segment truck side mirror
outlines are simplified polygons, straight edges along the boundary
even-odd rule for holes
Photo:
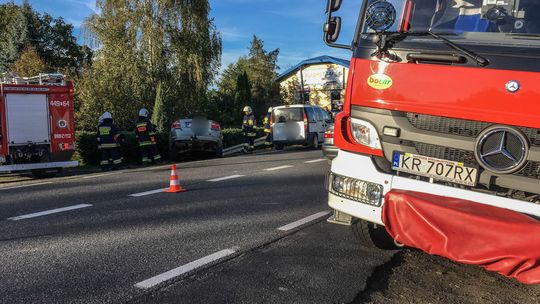
[[[335,12],[339,10],[341,6],[342,2],[342,0],[328,0],[327,14],[329,12]]]
[[[325,23],[324,30],[326,42],[331,43],[335,43],[338,39],[340,34],[341,28],[341,17],[331,17],[329,22]]]

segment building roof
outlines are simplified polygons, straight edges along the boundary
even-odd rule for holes
[[[343,66],[344,67],[349,68],[350,64],[350,61],[330,56],[324,55],[325,56],[321,56],[305,60],[290,68],[278,76],[277,80],[279,81],[284,78],[300,69],[300,67],[310,65],[325,63],[331,63]]]

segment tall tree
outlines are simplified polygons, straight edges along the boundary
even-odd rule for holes
[[[21,49],[27,40],[26,21],[25,17],[19,6],[16,5],[12,2],[0,5],[0,73],[3,72],[8,71],[9,68],[18,57]]]
[[[26,45],[32,45],[46,64],[46,69],[39,72],[57,71],[70,74],[74,74],[79,73],[83,65],[91,63],[92,52],[88,47],[80,46],[73,35],[73,26],[67,23],[61,18],[53,18],[48,13],[41,14],[37,13],[31,6],[27,0],[25,0],[21,6],[17,6],[12,2],[0,5],[0,72],[7,70],[19,56],[20,53]]]
[[[126,0],[122,1],[108,0],[97,0],[97,6],[100,13],[93,16],[87,21],[87,28],[98,47],[93,69],[84,76],[99,79],[83,82],[82,86],[97,84],[98,88],[80,88],[88,91],[92,90],[100,92],[93,97],[88,94],[80,95],[83,105],[81,116],[84,121],[99,114],[95,111],[102,107],[96,98],[107,98],[110,102],[108,106],[119,119],[121,125],[128,126],[130,119],[129,114],[137,107],[153,108],[156,99],[158,82],[170,101],[169,121],[171,117],[183,115],[200,106],[200,102],[206,100],[207,90],[219,69],[221,50],[221,38],[209,16],[209,0]],[[109,85],[114,80],[115,89],[102,88]],[[126,93],[132,97],[126,99]],[[89,124],[83,123],[84,128]]]
[[[19,76],[26,77],[35,76],[42,72],[46,70],[47,66],[34,47],[30,45],[27,45],[22,52],[19,58],[13,65],[12,70]]]
[[[280,89],[279,85],[276,81],[278,68],[277,61],[279,53],[279,49],[268,51],[264,49],[264,42],[255,35],[251,42],[248,55],[239,58],[237,62],[228,66],[222,74],[218,87],[222,99],[220,108],[227,112],[227,116],[236,117],[240,113],[247,99],[252,107],[256,116],[261,117],[266,114],[266,109],[271,106],[281,104]],[[245,98],[246,88],[246,83],[249,83],[249,99]],[[239,102],[239,96],[242,96],[242,103]],[[236,125],[240,124],[240,120],[236,120]]]

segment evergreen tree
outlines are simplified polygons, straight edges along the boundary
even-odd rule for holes
[[[34,47],[28,44],[24,49],[19,59],[13,64],[12,71],[16,73],[16,75],[23,77],[28,77],[35,76],[41,73],[47,69],[47,67],[44,61],[39,55]]]

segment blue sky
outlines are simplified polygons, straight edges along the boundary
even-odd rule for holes
[[[218,30],[222,33],[223,43],[223,54],[222,61],[223,67],[234,61],[240,56],[246,54],[252,35],[255,34],[265,41],[265,47],[269,50],[277,48],[281,50],[279,60],[281,71],[305,59],[322,55],[329,55],[349,59],[351,52],[327,47],[322,41],[322,24],[324,24],[326,0],[210,0],[212,10],[211,15],[215,20]],[[38,11],[48,13],[56,17],[60,16],[78,28],[86,17],[95,12],[95,0],[30,0],[31,5]],[[341,41],[351,41],[354,25],[358,16],[358,11],[361,0],[344,0],[344,6],[340,12],[345,23]],[[2,4],[9,0],[0,0]],[[22,0],[14,1],[20,4]]]

